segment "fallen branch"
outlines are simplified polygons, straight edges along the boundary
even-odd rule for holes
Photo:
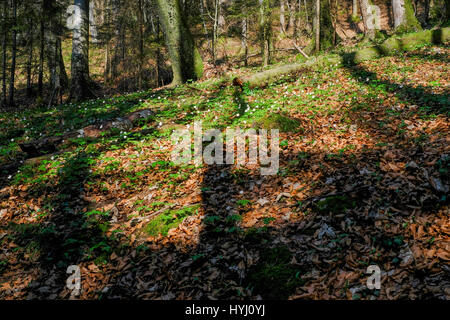
[[[300,53],[306,58],[308,59],[309,57],[294,41],[293,44],[296,50],[300,51],[298,52]]]
[[[184,85],[188,88],[201,92],[206,95],[210,94],[210,92],[199,88],[193,87],[195,86],[186,85]]]

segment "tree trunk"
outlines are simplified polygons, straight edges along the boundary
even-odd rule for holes
[[[160,19],[164,34],[172,65],[173,75],[172,85],[177,85],[185,82],[189,80],[196,80],[202,77],[203,71],[203,63],[201,57],[190,32],[181,14],[180,5],[178,0],[156,0]]]
[[[89,65],[89,0],[74,0],[74,6],[75,8],[74,13],[75,17],[73,27],[72,51],[71,68],[71,79],[70,100],[75,101],[81,101],[93,96],[90,90]]]
[[[329,67],[351,66],[368,60],[375,59],[385,56],[394,55],[400,52],[408,52],[416,49],[418,45],[443,44],[450,41],[450,27],[440,29],[423,31],[402,36],[403,37],[394,37],[387,39],[384,43],[345,54],[335,54],[323,55],[316,58],[310,59],[303,63],[298,63],[282,65],[258,73],[254,73],[248,76],[244,76],[241,80],[251,88],[264,86],[284,78],[287,74],[296,74],[320,70]]]
[[[17,51],[17,32],[16,28],[17,24],[17,0],[12,0],[13,25],[12,34],[12,45],[11,72],[9,90],[9,99],[8,104],[10,108],[14,107],[14,103],[15,83],[16,59]]]
[[[397,32],[406,32],[417,31],[422,29],[415,15],[411,0],[392,0],[392,4],[394,19],[394,26]]]
[[[105,15],[104,17],[106,26],[105,37],[105,43],[106,41],[105,48],[105,52],[104,73],[104,82],[106,83],[110,80],[111,66],[110,50],[111,52],[110,44],[111,40],[110,23],[110,14],[109,1],[106,1],[105,8]]]
[[[213,64],[216,64],[217,52],[216,46],[217,42],[218,25],[219,13],[220,8],[219,4],[219,0],[215,0],[214,3],[215,5],[213,30],[212,50],[212,58]]]
[[[38,80],[38,97],[42,98],[43,96],[43,84],[44,60],[45,38],[45,18],[44,1],[42,1],[41,13],[40,22],[40,28],[39,32],[40,34],[39,39],[40,43],[39,54],[39,59]]]
[[[445,21],[449,22],[448,21],[450,18],[450,0],[445,0]]]
[[[245,16],[242,21],[242,23],[241,42],[244,53],[244,65],[247,66],[248,66],[248,43],[247,39],[248,35],[248,20],[246,16]]]
[[[157,23],[157,28],[156,32],[157,34],[157,46],[158,44],[157,50],[157,54],[156,52],[157,58],[156,56],[157,60],[156,62],[157,66],[156,70],[157,72],[156,79],[157,77],[157,86],[164,85],[161,75],[161,40],[160,33],[161,35],[160,25],[160,21],[158,16]]]
[[[269,0],[260,0],[260,38],[261,44],[262,64],[264,67],[268,65],[270,60],[270,38],[271,28]]]
[[[94,0],[91,0],[89,3],[89,30],[91,31],[89,31],[91,38],[92,43],[99,43],[99,40],[98,35],[99,37],[98,31],[95,13],[95,4]]]
[[[352,16],[353,20],[355,20],[356,21],[358,17],[358,0],[353,0],[352,5]]]
[[[7,91],[6,79],[7,57],[7,35],[8,37],[7,27],[6,22],[7,24],[7,1],[5,0],[3,1],[2,26],[3,27],[2,34],[2,92],[1,105],[2,107],[6,107],[7,103],[7,95],[6,91]]]
[[[285,11],[285,0],[280,0],[280,27],[282,32],[285,33],[286,33],[286,28]]]
[[[335,33],[335,29],[332,22],[331,9],[329,0],[315,0],[315,11],[313,27],[314,35],[312,43],[309,48],[309,51],[315,51],[316,53],[321,50],[327,50],[333,46],[333,34]]]
[[[47,56],[47,62],[49,70],[50,78],[50,96],[49,100],[48,105],[53,105],[55,101],[58,101],[58,97],[60,97],[63,85],[63,75],[61,71],[61,67],[60,54],[61,56],[59,38],[57,34],[57,28],[55,20],[50,21],[50,27],[46,30]]]
[[[320,29],[321,25],[320,20],[321,10],[321,5],[320,0],[316,0],[315,5],[315,24],[314,22],[315,28],[315,51],[317,54],[320,50]]]
[[[32,78],[31,80],[32,75],[33,47],[33,31],[32,29],[33,25],[31,20],[28,21],[29,28],[27,32],[28,44],[28,58],[26,67],[27,79],[27,85],[26,94],[29,99],[32,95],[33,93],[32,90]]]
[[[430,0],[425,0],[424,8],[424,12],[423,14],[424,18],[423,19],[426,25],[427,24],[429,23],[429,18],[430,4]]]
[[[299,20],[297,12],[299,8],[297,8],[297,2],[295,1],[293,1],[291,5],[291,13],[293,30],[293,37],[296,38],[297,38],[298,28],[298,20]]]
[[[376,23],[375,19],[376,19],[372,5],[372,1],[370,0],[360,0],[361,4],[361,11],[362,13],[365,30],[365,35],[368,39],[373,40],[375,37],[375,27]]]
[[[143,5],[142,0],[138,0],[138,24],[139,32],[138,30],[139,36],[139,47],[138,68],[138,86],[139,90],[142,90],[143,86],[143,75],[144,57],[145,59],[144,52],[144,29],[143,31],[144,26]]]

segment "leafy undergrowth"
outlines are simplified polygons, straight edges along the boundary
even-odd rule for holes
[[[81,299],[126,298],[151,299],[295,299],[401,299],[432,298],[449,299],[450,221],[448,194],[450,181],[448,47],[423,47],[413,52],[364,63],[354,67],[309,72],[281,80],[264,88],[240,91],[217,80],[157,91],[141,92],[70,105],[0,114],[0,299],[32,298],[49,299],[69,298],[70,292],[65,286],[68,266],[77,265],[81,267],[82,287]],[[280,135],[280,169],[277,175],[262,177],[256,167],[175,165],[171,160],[172,143],[170,136],[173,129],[190,125],[201,119],[204,128],[285,126]],[[156,113],[128,132],[111,132],[95,139],[73,138],[64,151],[33,163],[27,162],[17,143],[45,136],[55,136],[143,108],[152,108]],[[374,264],[382,270],[381,290],[366,289],[367,266]]]

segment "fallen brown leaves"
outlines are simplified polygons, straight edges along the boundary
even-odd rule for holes
[[[335,112],[318,114],[313,120],[308,113],[293,113],[304,125],[304,133],[282,134],[281,140],[289,140],[289,147],[280,152],[281,175],[262,178],[253,167],[244,173],[235,167],[207,167],[199,169],[186,178],[170,185],[170,170],[151,170],[140,177],[140,184],[134,189],[122,189],[120,184],[129,180],[123,173],[138,172],[159,160],[170,159],[170,143],[164,140],[147,147],[139,155],[131,149],[111,151],[105,155],[120,162],[118,167],[101,175],[102,188],[86,186],[82,195],[72,201],[80,203],[80,212],[95,208],[116,213],[107,234],[120,231],[120,241],[128,245],[113,250],[104,265],[90,260],[80,262],[83,288],[81,299],[108,298],[165,299],[220,299],[265,298],[268,292],[254,292],[249,279],[255,267],[262,264],[262,253],[268,248],[284,246],[291,255],[289,265],[297,270],[302,282],[289,293],[290,299],[401,299],[450,298],[450,210],[448,205],[449,177],[445,172],[450,150],[450,123],[444,114],[425,120],[420,117],[413,101],[399,100],[395,92],[383,94],[383,103],[368,110],[349,110],[351,101],[339,99],[339,94],[352,94],[355,89],[347,70],[337,70],[335,79],[341,87],[327,99]],[[8,222],[27,223],[40,220],[30,213],[39,209],[47,194],[30,194],[28,185],[0,189],[1,249],[0,260],[8,262],[8,268],[0,276],[0,297],[5,299],[30,298],[70,298],[70,292],[65,287],[65,269],[58,269],[58,278],[45,273],[42,262],[35,257],[46,253],[24,252],[9,236]],[[433,88],[434,94],[443,94],[449,79],[441,76],[443,62],[434,61],[418,66],[412,71],[388,79],[383,70],[386,66],[408,64],[395,56],[381,60],[384,65],[371,62],[362,65],[381,79],[409,84],[414,80],[418,84],[440,79],[444,86]],[[150,216],[170,208],[180,209],[194,204],[201,204],[199,213],[188,217],[165,236],[150,237],[140,232]],[[377,264],[382,271],[382,288],[376,292],[366,289],[367,265]],[[139,206],[149,206],[156,201],[165,203],[141,214]],[[372,98],[361,95],[356,97],[358,104],[373,103]],[[300,99],[313,91],[313,87],[293,93]],[[97,163],[94,169],[103,171],[109,163]],[[395,115],[387,117],[386,110]],[[351,126],[344,118],[351,118]]]

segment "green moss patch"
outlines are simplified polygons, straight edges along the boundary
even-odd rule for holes
[[[167,236],[170,229],[178,227],[178,226],[186,217],[198,214],[198,210],[201,205],[193,205],[177,210],[168,210],[157,217],[147,224],[145,228],[146,233],[152,236],[157,236],[160,234],[164,236]]]
[[[266,130],[274,129],[278,129],[282,132],[295,132],[301,129],[300,126],[300,122],[294,119],[288,117],[284,115],[277,113],[266,115],[266,116],[254,122],[253,126],[258,129],[268,129]]]
[[[259,294],[265,299],[287,299],[294,291],[296,287],[300,286],[305,282],[300,278],[301,270],[290,264],[292,257],[292,255],[287,247],[282,246],[264,250],[261,254],[258,264],[250,269],[248,283],[249,287],[253,288],[255,294]]]

